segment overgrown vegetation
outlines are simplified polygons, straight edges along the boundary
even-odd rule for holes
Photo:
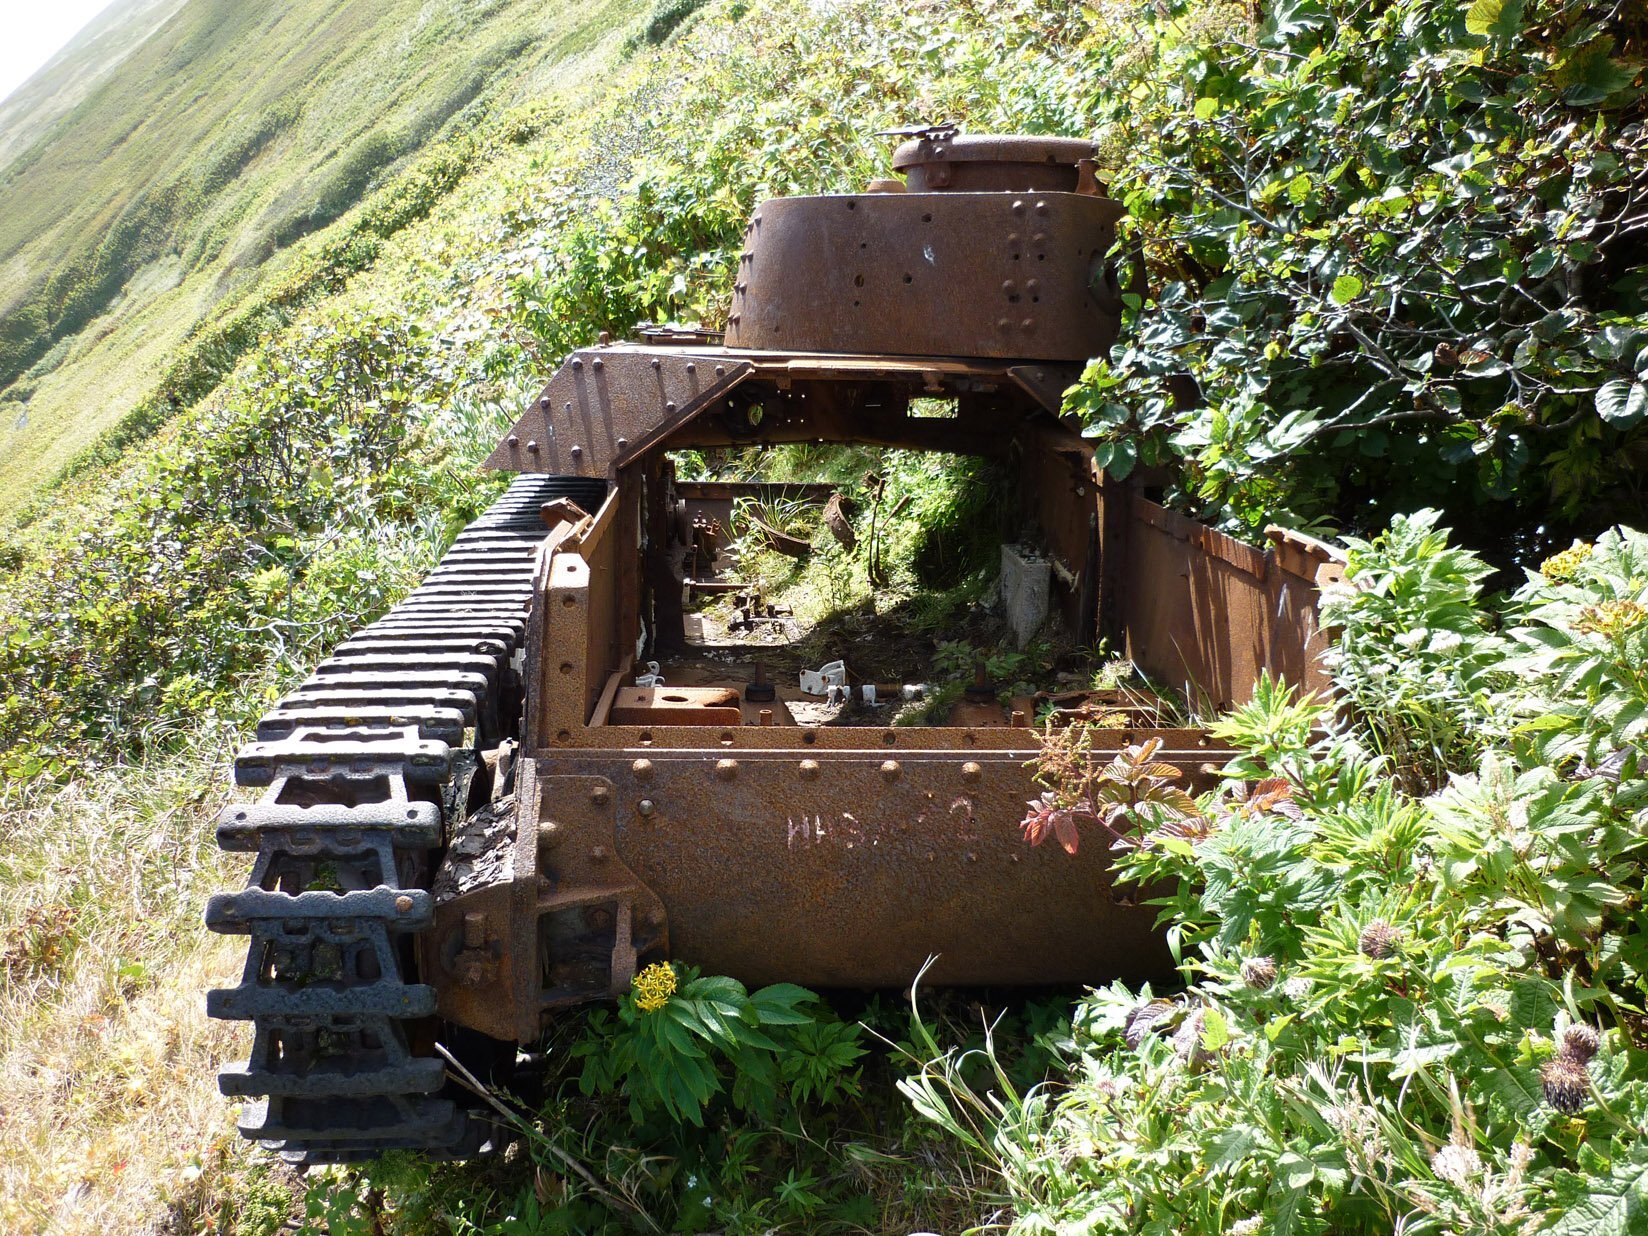
[[[1642,904],[1644,782],[1635,740],[1648,725],[1648,536],[1621,530],[1563,555],[1501,606],[1487,604],[1474,583],[1428,590],[1440,572],[1463,582],[1487,572],[1470,554],[1447,546],[1429,512],[1353,550],[1348,587],[1327,618],[1423,652],[1443,683],[1476,682],[1479,690],[1445,698],[1456,724],[1436,743],[1436,697],[1398,687],[1375,724],[1340,725],[1328,705],[1269,682],[1216,729],[1241,752],[1225,769],[1226,787],[1197,801],[1156,787],[1148,763],[1053,760],[1046,770],[1059,792],[1076,783],[1098,789],[1055,797],[1026,821],[1027,835],[1111,845],[1125,879],[1169,891],[1158,903],[1188,985],[1172,997],[1115,985],[1082,1002],[1063,1047],[1066,1084],[1018,1091],[999,1084],[987,1095],[958,1076],[960,1054],[937,1053],[907,1088],[918,1107],[999,1168],[1016,1211],[1016,1231],[1634,1233],[1648,1223],[1645,1052],[1648,920]],[[1352,698],[1390,678],[1383,646],[1342,642],[1336,682]]]
[[[522,86],[548,64],[575,78],[576,58],[638,7],[636,0],[614,0],[592,7],[402,0],[353,11],[308,2],[267,10],[196,0],[145,20],[127,0],[130,47],[103,73],[95,47],[71,48],[54,88],[39,87],[11,119],[33,136],[0,157],[0,426],[0,512],[15,513],[33,489],[59,473],[89,436],[123,419],[151,428],[212,389],[243,351],[289,320],[296,302],[327,294],[374,258],[378,240],[422,213],[472,165],[488,119],[532,97]],[[390,176],[398,179],[393,196],[379,195],[365,218],[317,255],[298,241],[353,210]],[[70,109],[58,123],[34,126],[32,110]],[[397,174],[431,146],[435,151],[406,176]],[[294,273],[288,250],[308,251]]]
[[[1419,0],[1281,0],[1256,8],[1180,1],[1154,7],[1108,4],[1103,13],[1120,26],[1088,40],[1072,84],[1080,121],[1102,134],[1112,167],[1111,190],[1128,205],[1135,259],[1143,255],[1123,347],[1091,366],[1069,403],[1102,432],[1116,477],[1142,463],[1171,465],[1180,500],[1236,529],[1256,530],[1269,519],[1365,532],[1425,503],[1445,509],[1452,524],[1497,564],[1535,561],[1573,536],[1648,515],[1638,479],[1648,435],[1647,135],[1641,80],[1648,22],[1640,6],[1557,0],[1496,0],[1440,5]]]

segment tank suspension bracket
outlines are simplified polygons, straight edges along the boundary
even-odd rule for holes
[[[440,848],[465,815],[468,774],[479,762],[464,746],[466,735],[483,751],[516,735],[523,689],[517,667],[534,593],[534,566],[547,531],[538,514],[543,503],[570,496],[580,503],[599,502],[590,482],[526,475],[466,530],[430,578],[390,612],[347,640],[301,686],[271,709],[235,762],[236,783],[264,791],[255,802],[226,807],[216,829],[221,848],[255,855],[245,889],[211,897],[205,919],[211,930],[248,937],[248,954],[238,986],[208,993],[208,1015],[253,1023],[250,1056],[219,1072],[225,1095],[256,1100],[242,1114],[240,1130],[300,1164],[359,1161],[391,1149],[416,1149],[432,1157],[461,1157],[479,1151],[488,1127],[447,1092],[444,1064],[433,1052],[436,988],[420,980],[415,943],[437,920],[430,882]]]

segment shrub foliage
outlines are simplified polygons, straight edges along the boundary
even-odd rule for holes
[[[1396,513],[1431,504],[1498,560],[1535,560],[1577,528],[1590,535],[1620,518],[1644,518],[1638,475],[1648,444],[1648,300],[1642,261],[1648,232],[1648,151],[1640,58],[1648,47],[1648,20],[1639,6],[1560,0],[1493,0],[1441,5],[1425,0],[1276,0],[1257,9],[1180,0],[1159,6],[1112,5],[1123,29],[1097,30],[1085,47],[1076,93],[1080,114],[1109,144],[1114,192],[1128,204],[1141,263],[1126,343],[1093,364],[1069,400],[1105,437],[1112,476],[1141,464],[1172,464],[1184,501],[1240,530],[1280,518],[1372,531]]]

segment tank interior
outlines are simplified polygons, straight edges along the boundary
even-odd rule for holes
[[[613,502],[636,503],[628,554],[619,553],[612,581],[623,595],[622,571],[635,570],[641,603],[616,642],[623,650],[600,684],[587,724],[601,726],[1021,728],[1076,719],[1122,728],[1184,724],[1185,702],[1153,691],[1126,661],[1107,655],[1099,632],[1100,531],[1088,445],[1033,398],[975,374],[957,382],[929,372],[898,381],[822,380],[746,384],[622,470]]]

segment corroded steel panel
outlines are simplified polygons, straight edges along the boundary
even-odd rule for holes
[[[1270,530],[1271,549],[1258,549],[1118,486],[1106,485],[1101,504],[1121,516],[1103,549],[1119,579],[1127,582],[1110,590],[1128,656],[1142,669],[1179,692],[1205,712],[1222,711],[1248,699],[1261,672],[1266,671],[1306,690],[1325,690],[1330,682],[1320,659],[1327,645],[1319,627],[1320,586],[1343,576],[1344,553],[1316,539],[1280,529]]]
[[[1094,143],[1084,139],[1028,135],[961,135],[951,126],[933,128],[898,147],[893,157],[893,167],[905,176],[908,192],[962,191],[1033,192],[1075,192],[1081,186],[1083,165],[1090,167],[1095,153]]]
[[[1137,980],[1169,973],[1171,957],[1136,889],[1118,897],[1109,869],[1112,857],[1097,830],[1074,857],[1053,846],[1029,847],[1018,828],[1025,801],[1038,793],[1024,764],[1030,752],[900,754],[862,750],[815,758],[803,750],[737,753],[694,751],[571,752],[539,758],[540,769],[603,776],[615,785],[617,855],[662,902],[674,954],[751,984],[783,980],[821,986],[906,986],[930,956],[938,956],[928,979],[951,984],[1024,984],[1090,982],[1107,975]],[[1179,750],[1173,762],[1199,767],[1204,752]]]
[[[585,477],[615,477],[619,464],[640,454],[657,439],[730,390],[749,373],[749,363],[725,356],[699,355],[665,349],[622,346],[578,351],[555,373],[538,398],[484,463],[488,469]]]
[[[844,352],[1083,361],[1105,353],[1117,334],[1118,316],[1100,302],[1106,260],[1121,207],[1110,199],[1084,193],[892,193],[786,198],[762,203],[749,225],[725,335],[728,347]]]

